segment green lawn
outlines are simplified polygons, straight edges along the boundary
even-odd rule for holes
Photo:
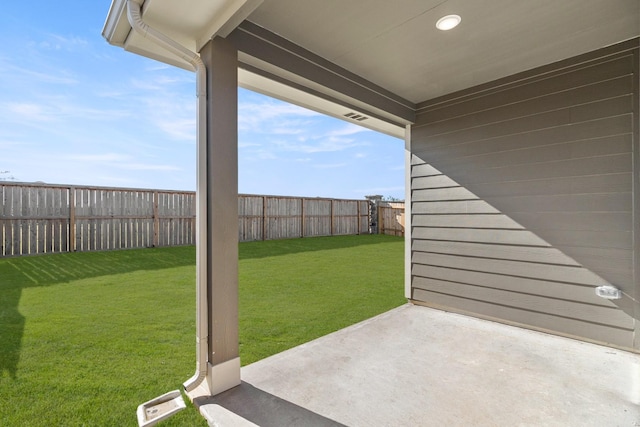
[[[138,404],[176,388],[193,374],[195,367],[195,249],[190,247],[66,254],[0,259],[0,426],[136,426],[135,411]],[[374,235],[281,240],[240,244],[240,355],[243,364],[250,363],[378,314],[403,303],[403,238]],[[163,424],[169,426],[206,426],[205,421],[190,407]]]

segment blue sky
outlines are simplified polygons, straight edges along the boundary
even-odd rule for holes
[[[47,183],[189,190],[195,190],[195,77],[192,73],[138,56],[107,44],[100,34],[110,4],[108,0],[79,2],[40,0],[32,2],[6,2],[0,16],[0,171],[11,171],[1,177],[12,176],[18,182],[42,181]],[[239,193],[346,198],[359,198],[372,193],[404,199],[404,145],[402,140],[375,132],[246,90],[239,89]]]

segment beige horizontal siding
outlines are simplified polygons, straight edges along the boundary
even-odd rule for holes
[[[595,296],[594,287],[611,282],[633,296],[637,291],[633,277],[634,225],[633,185],[638,92],[638,43],[608,49],[602,58],[592,53],[557,67],[547,66],[495,84],[421,104],[411,140],[412,282],[413,299],[427,304],[528,325],[625,347],[634,347],[634,317],[632,300],[613,302]]]

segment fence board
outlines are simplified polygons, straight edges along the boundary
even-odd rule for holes
[[[404,236],[405,223],[404,216],[404,203],[395,202],[393,203],[383,203],[378,206],[378,214],[379,230],[380,234],[385,234],[399,236]]]

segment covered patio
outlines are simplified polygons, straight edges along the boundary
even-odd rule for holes
[[[263,425],[502,425],[639,425],[640,281],[640,184],[640,3],[636,0],[453,0],[401,1],[194,0],[184,4],[168,0],[113,0],[103,32],[108,42],[132,52],[196,72],[198,108],[197,177],[197,302],[196,373],[183,386],[214,425],[235,425],[239,421]],[[405,140],[405,295],[411,305],[242,369],[239,356],[237,285],[237,89],[238,85]],[[457,28],[437,28],[443,18],[456,18]]]
[[[214,397],[196,399],[195,403],[213,426],[389,426],[640,426],[640,355],[579,341],[415,305],[408,304],[366,321],[242,368],[242,385]]]

